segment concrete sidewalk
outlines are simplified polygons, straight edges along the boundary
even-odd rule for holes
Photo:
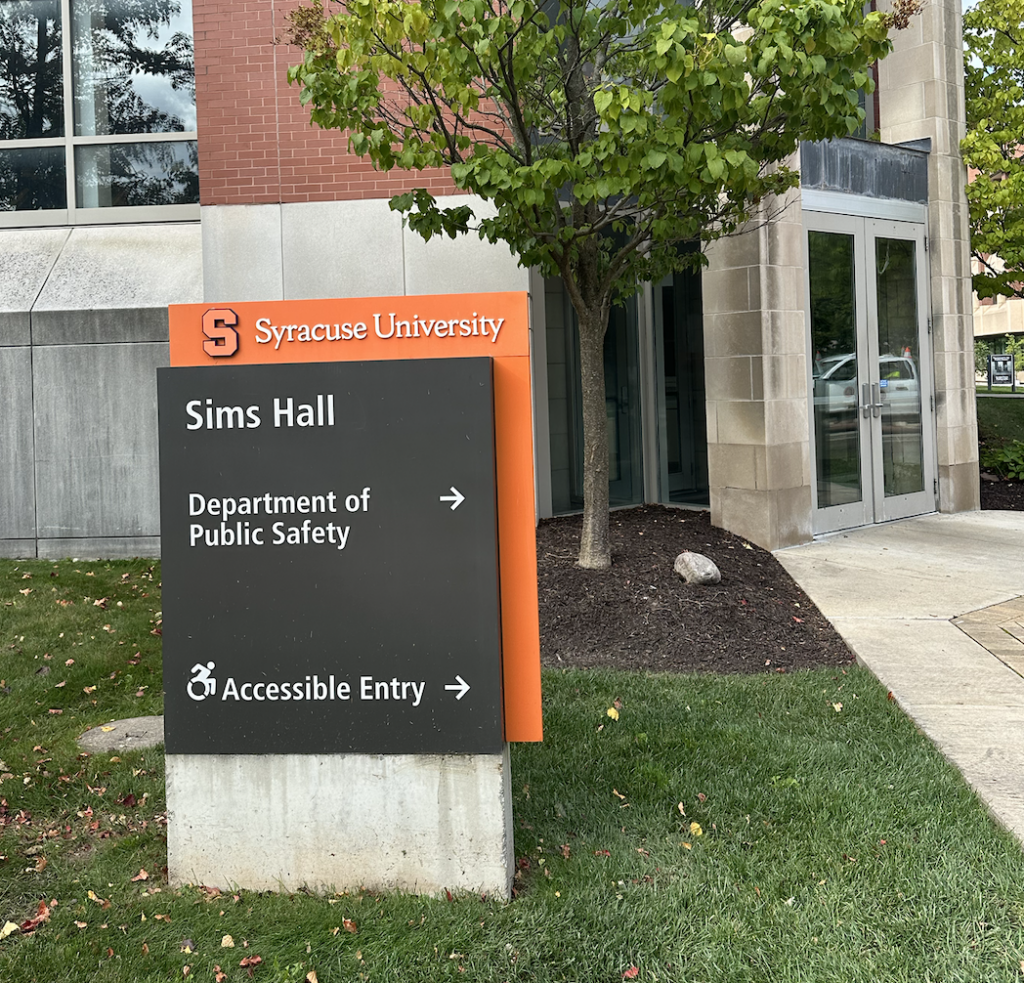
[[[777,558],[839,631],[860,660],[891,691],[898,702],[972,785],[997,819],[1024,842],[1024,512],[983,511],[970,513],[929,515],[830,535],[807,545],[776,552]]]

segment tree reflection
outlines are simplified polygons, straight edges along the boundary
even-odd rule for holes
[[[7,140],[60,136],[64,134],[60,7],[58,0],[13,0],[0,5],[0,139]]]
[[[76,136],[178,133],[195,129],[195,79],[189,0],[71,0],[72,75],[74,82]],[[66,137],[63,58],[63,30],[60,0],[5,0],[0,3],[0,141]],[[197,161],[194,144],[169,144],[78,149],[84,169],[77,177],[80,204],[162,204],[198,201]],[[3,149],[0,142],[0,210],[66,208],[65,150],[63,146]]]
[[[190,30],[174,30],[174,24],[181,24],[182,5],[174,0],[84,0],[73,4],[73,41],[77,133],[94,135],[178,132],[194,128],[194,67],[193,44]]]

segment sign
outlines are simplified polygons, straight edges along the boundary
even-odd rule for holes
[[[158,372],[160,420],[166,742],[168,753],[494,753],[503,746],[500,624],[492,364],[488,358],[445,359],[173,368]]]
[[[526,292],[172,305],[169,309],[171,366],[209,366],[219,370],[238,365],[280,365],[329,361],[464,358],[485,357],[492,362],[499,555],[502,665],[501,669],[505,735],[506,741],[538,741],[542,739],[539,633],[536,560],[529,319]]]
[[[989,385],[1004,386],[1010,386],[1014,383],[1013,356],[1009,354],[989,354]]]

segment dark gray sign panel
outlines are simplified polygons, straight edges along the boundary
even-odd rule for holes
[[[1013,384],[1013,356],[1008,354],[989,354],[989,385],[1007,386]]]
[[[168,753],[493,753],[503,744],[493,405],[491,362],[486,357],[397,361],[171,368],[159,370],[165,732]]]

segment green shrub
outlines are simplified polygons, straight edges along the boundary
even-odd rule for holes
[[[981,462],[984,467],[994,471],[1005,477],[1024,481],[1024,442],[1015,440],[1002,446],[983,449],[981,456]]]

